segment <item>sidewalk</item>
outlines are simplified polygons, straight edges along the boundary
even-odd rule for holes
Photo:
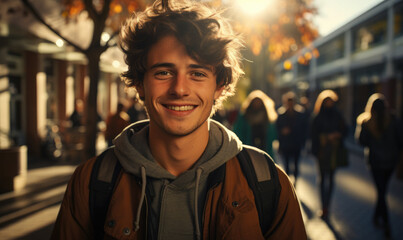
[[[300,161],[300,176],[298,179],[296,186],[296,191],[301,204],[301,207],[307,233],[308,240],[337,240],[339,239],[332,229],[330,225],[321,218],[318,213],[320,207],[316,184],[316,175],[314,162],[311,157],[302,157]],[[281,158],[277,157],[280,166],[282,166]]]
[[[0,239],[23,239],[38,240],[49,239],[60,205],[63,196],[69,179],[75,168],[75,165],[53,165],[49,162],[38,162],[33,164],[28,171],[27,182],[27,186],[23,189],[17,192],[13,192],[0,194]]]
[[[370,240],[378,240],[385,239],[383,233],[382,229],[376,228],[372,222],[372,216],[374,211],[376,199],[376,190],[369,170],[363,156],[362,148],[353,142],[347,142],[347,146],[350,150],[349,159],[350,163],[348,167],[337,170],[335,177],[335,188],[332,198],[329,221],[325,223],[318,218],[316,213],[320,208],[320,203],[317,182],[317,167],[315,164],[315,160],[311,155],[300,160],[300,168],[301,178],[298,180],[296,190],[306,212],[310,212],[314,215],[307,222],[306,226],[310,239],[318,239],[359,240],[363,239]],[[393,175],[390,182],[388,190],[387,200],[392,233],[392,239],[400,239],[403,234],[403,181],[399,180]],[[332,233],[328,235],[328,230]]]

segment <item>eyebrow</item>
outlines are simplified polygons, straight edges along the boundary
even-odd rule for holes
[[[202,69],[212,72],[214,71],[209,67],[204,65],[196,64],[190,64],[188,67],[188,68],[193,69]],[[175,67],[175,64],[171,63],[156,63],[149,68],[152,69],[156,69],[154,68],[164,67],[171,68]]]

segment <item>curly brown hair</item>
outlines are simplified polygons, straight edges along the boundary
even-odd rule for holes
[[[154,4],[142,12],[136,13],[126,21],[120,33],[121,39],[120,45],[125,55],[125,61],[128,66],[128,70],[122,73],[121,76],[127,87],[137,87],[141,86],[147,69],[146,65],[147,55],[152,46],[160,39],[168,35],[173,35],[184,45],[189,56],[201,63],[214,67],[214,69],[217,81],[217,85],[224,88],[222,95],[215,103],[214,110],[218,109],[222,101],[235,93],[235,87],[238,80],[244,73],[241,67],[241,57],[240,50],[243,46],[239,36],[233,32],[232,28],[228,20],[222,17],[220,13],[200,3],[185,1],[177,2],[169,2],[165,0],[157,0]]]

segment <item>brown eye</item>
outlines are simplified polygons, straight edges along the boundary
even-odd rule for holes
[[[192,77],[199,80],[203,78],[206,78],[207,76],[208,75],[202,72],[196,71],[194,72],[192,72],[191,75]]]
[[[157,79],[165,79],[170,78],[173,74],[171,72],[167,71],[158,71],[154,74]]]

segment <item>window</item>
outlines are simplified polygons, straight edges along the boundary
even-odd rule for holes
[[[397,4],[394,9],[394,36],[397,37],[403,36],[403,3],[399,3],[401,4]]]
[[[339,36],[321,46],[318,47],[319,54],[318,63],[319,66],[336,60],[344,57],[345,42],[344,41],[344,34],[343,34]]]
[[[387,34],[387,16],[385,12],[373,18],[369,21],[359,26],[353,30],[353,47],[355,52],[365,51],[372,48],[380,45],[386,42]]]

